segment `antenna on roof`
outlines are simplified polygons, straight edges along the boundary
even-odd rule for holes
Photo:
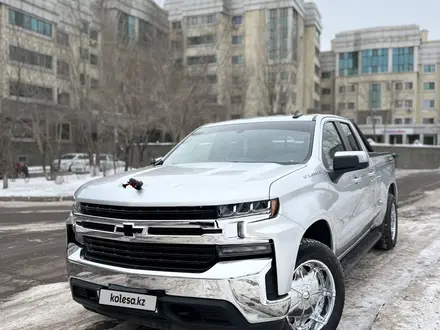
[[[299,111],[298,110],[296,111],[295,112],[292,117],[294,119],[301,117],[303,114]]]

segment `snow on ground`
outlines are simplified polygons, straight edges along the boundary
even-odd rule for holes
[[[22,179],[18,179],[9,182],[9,189],[0,189],[0,197],[55,197],[72,196],[75,191],[83,184],[94,179],[100,178],[99,176],[93,177],[88,174],[82,175],[68,175],[62,176],[64,183],[59,184],[55,181],[48,181],[45,177],[31,178],[28,180]]]
[[[75,191],[82,185],[92,180],[97,179],[102,177],[102,173],[100,173],[94,177],[89,174],[74,174],[60,175],[56,181],[49,181],[43,177],[39,177],[27,179],[21,179],[9,180],[9,189],[0,189],[0,197],[59,197],[72,196]],[[124,168],[118,168],[116,173],[124,172]],[[107,174],[114,174],[114,170]]]

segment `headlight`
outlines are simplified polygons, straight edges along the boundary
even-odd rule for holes
[[[279,207],[279,202],[277,198],[272,200],[266,200],[253,202],[249,202],[234,204],[224,205],[218,206],[217,210],[217,214],[219,218],[241,217],[245,216],[260,215],[267,215],[267,218],[271,218],[277,215]]]

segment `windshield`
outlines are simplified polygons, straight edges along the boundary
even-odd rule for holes
[[[61,159],[66,160],[72,159],[76,156],[74,155],[63,155],[61,158]]]
[[[305,162],[310,156],[312,139],[315,123],[310,121],[248,123],[240,124],[234,124],[201,128],[185,139],[165,160],[165,164],[199,163],[208,162],[230,162],[296,164]]]

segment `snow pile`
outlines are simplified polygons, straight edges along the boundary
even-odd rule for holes
[[[27,179],[15,179],[14,181],[10,180],[8,189],[0,189],[0,197],[61,197],[72,196],[75,191],[82,185],[92,180],[103,177],[101,172],[98,176],[92,176],[89,174],[77,174],[61,175],[57,177],[57,180],[53,181],[49,181],[43,177],[39,177]],[[118,168],[116,173],[120,173],[124,171],[124,168]],[[114,174],[114,170],[108,172],[108,175]]]

